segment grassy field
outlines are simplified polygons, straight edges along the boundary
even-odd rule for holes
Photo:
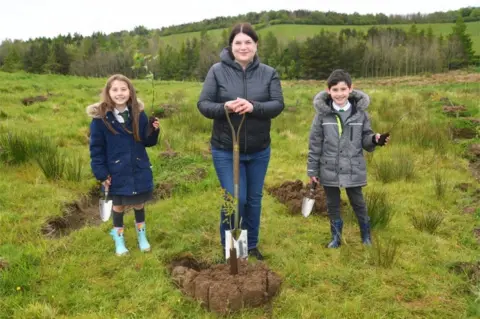
[[[259,30],[260,39],[270,31],[278,38],[281,43],[285,43],[291,39],[304,40],[307,38],[319,33],[322,29],[333,32],[338,32],[342,29],[349,27],[359,30],[367,31],[373,25],[363,26],[341,26],[319,25],[273,25]],[[453,23],[444,23],[440,24],[422,24],[416,25],[419,31],[423,29],[425,33],[430,25],[433,31],[436,36],[443,35],[447,35],[452,32]],[[476,53],[480,54],[480,22],[472,22],[466,23],[467,27],[467,31],[471,36],[473,43],[473,47]],[[162,38],[165,43],[177,47],[188,38],[199,37],[200,32],[191,32],[163,37]],[[207,32],[214,39],[220,40],[222,29],[218,29]],[[391,27],[407,30],[412,26],[409,24],[401,24],[397,25],[391,25]],[[387,26],[378,26],[382,28]]]
[[[161,121],[161,143],[149,150],[156,183],[172,185],[172,196],[149,204],[146,209],[147,231],[152,247],[152,253],[143,254],[137,249],[132,212],[126,214],[126,242],[132,253],[124,258],[115,257],[113,242],[108,234],[111,224],[93,222],[64,236],[50,237],[44,234],[47,221],[64,215],[65,205],[88,195],[96,185],[90,171],[88,153],[88,119],[84,108],[97,100],[106,79],[89,79],[64,76],[0,73],[0,133],[0,318],[216,318],[195,301],[184,297],[171,281],[168,266],[178,255],[189,254],[203,262],[215,264],[221,256],[218,235],[220,191],[208,150],[211,122],[199,114],[196,103],[201,87],[200,83],[160,82],[156,84],[157,101],[167,104],[173,113]],[[292,214],[275,198],[265,191],[261,224],[260,247],[270,268],[283,278],[282,290],[269,306],[233,314],[234,318],[480,318],[480,272],[468,264],[478,261],[480,245],[473,232],[480,226],[479,185],[470,172],[465,150],[471,143],[479,143],[478,124],[473,139],[451,138],[455,131],[471,128],[472,124],[461,117],[448,117],[441,111],[447,97],[453,104],[467,107],[462,116],[480,118],[480,75],[457,72],[451,74],[404,78],[358,79],[355,85],[371,95],[370,115],[376,131],[387,131],[399,117],[410,112],[393,131],[391,144],[368,155],[368,185],[364,190],[367,197],[378,200],[379,205],[371,208],[370,213],[376,221],[391,217],[373,230],[374,245],[370,250],[362,247],[357,226],[350,210],[346,209],[345,244],[338,251],[324,248],[330,237],[328,220],[315,214],[305,220],[299,212]],[[297,179],[306,181],[306,159],[309,127],[313,117],[312,98],[325,84],[317,81],[283,82],[286,110],[272,122],[272,156],[266,179],[266,188]],[[50,180],[42,153],[48,154],[52,142],[67,162],[63,178]],[[135,83],[139,97],[148,103],[150,99],[149,82],[138,79]],[[20,102],[23,98],[45,94],[51,94],[46,101],[25,106]],[[176,157],[164,157],[167,141]],[[22,151],[22,136],[27,137],[29,151]],[[20,142],[11,142],[16,135]]]

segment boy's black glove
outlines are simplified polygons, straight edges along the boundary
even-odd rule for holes
[[[381,134],[379,139],[377,143],[376,144],[380,146],[384,146],[386,142],[386,138],[390,136],[390,133],[388,132],[386,133]]]

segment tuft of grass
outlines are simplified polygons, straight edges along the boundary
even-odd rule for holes
[[[67,157],[64,166],[64,176],[66,180],[70,181],[79,182],[82,180],[84,163],[83,159],[79,156],[74,156],[72,157]]]
[[[8,132],[7,134],[3,134],[0,138],[0,148],[1,150],[0,157],[2,161],[15,165],[24,163],[28,161],[30,153],[28,140],[23,134],[19,133],[14,133]]]
[[[25,163],[43,154],[48,153],[56,148],[50,138],[40,132],[31,132],[19,131],[17,132],[10,132],[0,135],[0,160],[12,164],[17,165]]]
[[[434,176],[434,184],[435,194],[438,199],[442,199],[445,195],[448,187],[448,182],[444,173],[437,171]]]
[[[411,216],[412,225],[418,230],[427,232],[431,234],[434,234],[442,223],[444,219],[444,214],[439,212],[427,212]]]
[[[64,156],[56,150],[51,152],[42,154],[36,158],[37,163],[48,180],[59,180],[63,178],[66,164],[66,160]]]
[[[388,197],[386,191],[383,190],[379,191],[374,190],[369,192],[365,194],[368,213],[370,220],[370,224],[372,229],[381,229],[386,228],[392,219],[394,212],[391,206],[388,201]]]
[[[379,267],[386,268],[391,268],[395,263],[398,257],[398,249],[400,244],[397,239],[389,238],[388,240],[384,240],[376,237],[371,251],[370,259],[373,264]]]
[[[404,152],[400,152],[389,158],[383,158],[376,162],[376,176],[381,182],[386,183],[403,180],[407,181],[411,181],[415,176],[415,168],[414,159],[411,153]]]

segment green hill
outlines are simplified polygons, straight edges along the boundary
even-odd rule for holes
[[[258,31],[261,38],[271,31],[278,39],[282,44],[291,39],[303,40],[318,33],[323,29],[327,31],[338,32],[343,29],[350,28],[358,30],[366,31],[375,25],[350,26],[342,25],[302,25],[285,24],[281,25],[275,25],[263,28]],[[434,35],[448,35],[451,31],[454,23],[439,23],[435,24],[416,24],[419,31],[423,30],[426,32],[430,26],[432,28]],[[199,37],[201,32],[190,32],[161,37],[165,44],[169,44],[175,47],[177,47],[188,38]],[[471,35],[474,49],[477,55],[480,53],[480,22],[470,22],[466,23],[467,27],[467,32]],[[394,25],[378,25],[379,28],[401,28],[408,31],[412,24],[398,24]],[[212,38],[218,41],[221,37],[223,29],[215,29],[207,32]]]

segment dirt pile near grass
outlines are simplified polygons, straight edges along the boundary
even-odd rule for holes
[[[206,309],[212,312],[223,314],[233,313],[243,308],[258,307],[268,303],[278,292],[282,282],[281,278],[267,267],[263,262],[259,262],[252,264],[244,260],[239,261],[239,275],[230,275],[230,266],[227,264],[222,264],[210,266],[202,265],[190,258],[182,260],[177,260],[172,263],[172,278],[174,282],[186,296],[199,300]]]
[[[302,202],[306,194],[308,194],[310,186],[308,183],[304,185],[302,181],[298,180],[293,181],[286,181],[279,186],[267,187],[268,192],[282,203],[287,206],[289,212],[293,215],[301,214]],[[311,214],[327,215],[326,197],[322,187],[316,187],[314,195],[315,203]]]
[[[465,275],[469,281],[470,281],[474,284],[476,284],[480,283],[480,261],[476,261],[478,262],[458,262],[451,266],[450,269],[454,272],[460,275]]]
[[[45,222],[42,228],[42,233],[46,236],[55,238],[64,236],[70,234],[72,231],[80,229],[88,225],[98,225],[102,223],[99,214],[99,188],[94,188],[92,191],[79,199],[74,201],[65,203],[62,210],[62,215],[57,217],[51,218]]]

